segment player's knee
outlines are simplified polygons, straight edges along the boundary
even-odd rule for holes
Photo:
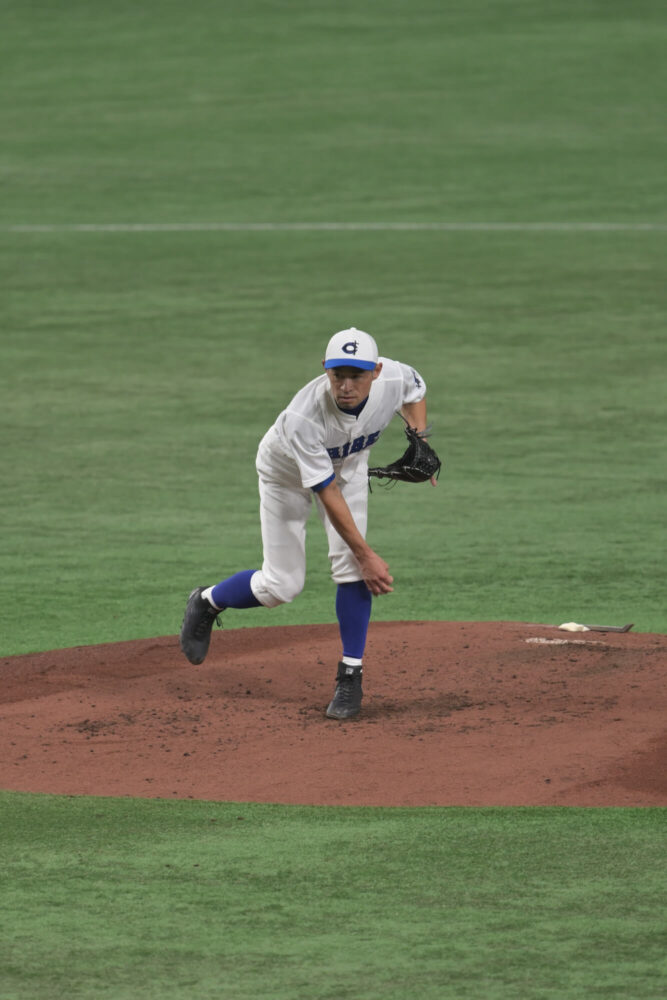
[[[352,582],[358,581],[360,577],[360,572],[358,564],[349,551],[345,553],[330,555],[331,571],[332,580],[337,584],[346,584]]]
[[[292,576],[286,577],[264,573],[262,579],[253,584],[253,592],[265,607],[274,607],[291,602],[302,592],[305,582],[305,576],[298,578]]]
[[[301,592],[304,584],[298,585],[293,582],[288,582],[281,585],[276,586],[272,595],[275,601],[276,605],[280,604],[291,603]]]

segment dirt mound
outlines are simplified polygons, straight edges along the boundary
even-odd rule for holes
[[[664,670],[667,659],[667,636],[629,633],[565,633],[549,626],[517,623],[373,622],[365,661],[364,708],[358,720],[340,724],[323,717],[333,690],[339,637],[334,625],[215,631],[206,664],[192,668],[181,655],[176,637],[76,648],[2,659],[0,788],[40,792],[316,804],[385,805],[516,805],[667,806],[667,742]]]

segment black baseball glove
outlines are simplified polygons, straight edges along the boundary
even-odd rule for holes
[[[438,477],[441,466],[441,462],[436,453],[426,440],[416,429],[409,426],[406,421],[405,433],[408,440],[408,446],[403,455],[397,460],[385,466],[369,468],[368,476],[395,482],[399,481],[417,483],[428,481],[433,477]]]

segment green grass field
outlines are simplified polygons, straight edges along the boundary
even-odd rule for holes
[[[664,816],[661,810],[493,809],[332,809],[222,804],[13,796],[0,798],[6,817],[2,843],[3,905],[12,916],[2,934],[3,998],[114,997],[280,998],[458,998],[663,997],[667,967],[664,950]]]
[[[257,441],[296,388],[316,373],[329,331],[349,322],[380,331],[385,352],[414,362],[428,381],[436,444],[446,465],[438,488],[375,490],[371,499],[370,541],[388,559],[397,581],[395,594],[375,602],[375,618],[633,621],[641,631],[665,630],[664,561],[659,539],[664,511],[665,346],[660,273],[662,234],[396,234],[245,234],[37,235],[11,237],[15,285],[10,295],[11,324],[18,334],[6,348],[4,420],[9,424],[4,457],[14,473],[6,484],[7,561],[2,608],[5,653],[176,632],[188,590],[261,562],[254,457]],[[307,591],[293,605],[265,614],[229,613],[232,626],[335,620],[323,536],[314,519]],[[12,594],[40,592],[40,614],[17,617]],[[397,424],[374,452],[388,460],[401,450],[401,431]],[[331,291],[332,274],[345,292]]]
[[[257,440],[297,388],[316,373],[329,334],[351,324],[375,334],[383,353],[412,363],[425,375],[443,472],[438,489],[373,491],[369,539],[392,566],[396,592],[376,602],[375,619],[634,621],[638,631],[666,631],[664,538],[666,368],[665,315],[665,22],[657,2],[478,0],[454,6],[427,0],[324,4],[318,0],[109,4],[64,0],[56,5],[2,4],[0,303],[3,555],[0,595],[1,655],[176,633],[189,589],[259,563],[260,553],[254,461]],[[2,873],[0,994],[4,1000],[67,997],[308,997],[641,998],[665,996],[665,970],[658,941],[664,810],[296,810],[281,807],[61,799],[4,794],[0,830]],[[306,591],[291,607],[227,615],[231,628],[335,620],[322,531],[313,520]],[[398,424],[384,435],[373,456],[390,460],[402,446]],[[378,229],[317,228],[325,224],[380,224]]]

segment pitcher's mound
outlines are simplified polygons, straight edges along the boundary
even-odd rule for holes
[[[55,793],[342,805],[555,805],[667,806],[667,743],[664,671],[667,655],[667,636],[631,633],[564,633],[552,627],[517,623],[373,622],[364,665],[365,697],[361,717],[346,724],[325,719],[324,710],[334,690],[339,638],[336,625],[216,630],[206,664],[192,668],[181,655],[176,636],[10,657],[2,661],[0,756],[0,788]]]

